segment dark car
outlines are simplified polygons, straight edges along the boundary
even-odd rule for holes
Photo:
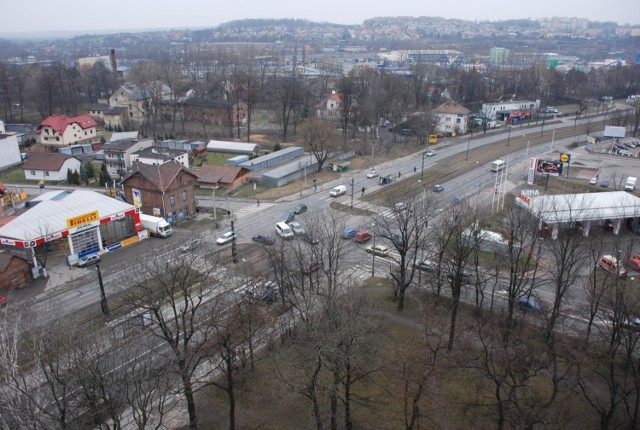
[[[275,241],[275,237],[274,237],[270,235],[263,235],[259,234],[252,237],[252,241],[255,242],[264,244],[269,245],[273,244]]]
[[[358,233],[359,229],[355,228],[346,228],[342,231],[341,236],[341,238],[346,239],[352,239]]]
[[[606,179],[604,179],[603,181],[602,179],[600,186],[606,188],[608,187],[609,183],[610,182]]]
[[[298,214],[300,214],[306,211],[307,211],[307,206],[304,204],[299,204],[293,208],[292,212],[297,215]]]
[[[284,214],[283,214],[281,218],[281,221],[285,223],[288,223],[294,220],[295,216],[295,213],[293,212],[288,212]]]
[[[311,245],[315,245],[319,243],[319,240],[312,234],[307,232],[302,235],[301,238],[303,240],[309,244]]]
[[[80,258],[77,263],[78,267],[86,267],[90,265],[100,263],[100,256],[97,254],[91,254]]]
[[[530,296],[521,296],[518,300],[518,309],[522,310],[541,311],[542,309],[541,305],[540,305],[534,297]]]

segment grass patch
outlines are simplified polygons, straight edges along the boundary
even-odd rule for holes
[[[0,174],[0,182],[7,183],[12,184],[10,183],[23,184],[37,184],[38,181],[32,181],[25,179],[25,174],[21,167],[16,167],[5,171]]]

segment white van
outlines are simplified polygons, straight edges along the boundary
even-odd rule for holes
[[[276,224],[275,229],[278,235],[283,238],[288,239],[292,239],[294,236],[293,230],[285,223],[283,222],[279,222],[277,223]]]
[[[493,161],[491,164],[490,170],[494,172],[497,172],[503,170],[505,167],[505,162],[502,160],[498,160],[500,159]]]
[[[343,185],[340,185],[335,187],[330,191],[330,196],[333,197],[338,197],[347,193],[347,187]]]

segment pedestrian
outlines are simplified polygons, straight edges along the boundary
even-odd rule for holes
[[[363,196],[365,192],[365,187],[362,187],[362,191],[361,189],[362,193]]]
[[[401,172],[398,172],[398,176],[400,179],[401,175]]]
[[[260,201],[261,200],[257,199],[257,206],[260,206]]]
[[[417,168],[415,165],[413,171],[414,171],[414,175],[415,174],[417,170]]]

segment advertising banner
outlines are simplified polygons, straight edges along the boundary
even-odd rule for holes
[[[536,170],[537,172],[553,176],[558,176],[562,174],[563,167],[563,163],[559,161],[541,160],[537,160]]]

